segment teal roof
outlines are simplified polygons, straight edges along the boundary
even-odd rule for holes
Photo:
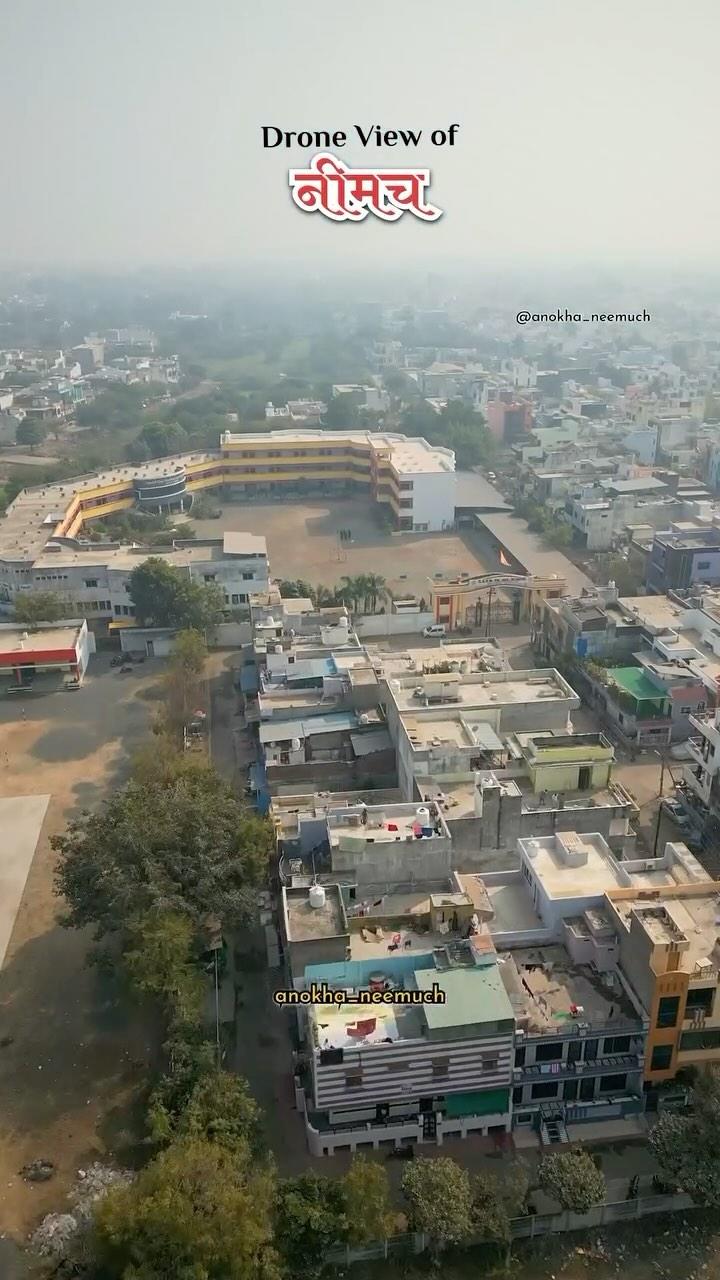
[[[443,972],[433,969],[415,970],[414,975],[415,982],[419,990],[430,990],[435,982],[446,995],[445,1003],[425,1004],[422,1008],[429,1029],[438,1031],[487,1023],[494,1023],[514,1019],[513,1010],[501,979],[497,963],[469,968],[461,968]]]

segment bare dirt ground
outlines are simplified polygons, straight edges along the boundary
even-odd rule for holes
[[[51,798],[0,977],[0,1098],[0,1231],[22,1238],[43,1213],[61,1207],[79,1168],[116,1150],[127,1160],[143,1077],[155,1049],[152,1031],[113,997],[112,990],[85,964],[91,937],[58,926],[58,902],[53,893],[54,856],[49,837],[64,829],[70,816],[95,805],[125,777],[129,755],[145,737],[154,705],[146,695],[158,682],[161,663],[148,663],[136,674],[123,676],[110,668],[107,655],[93,657],[85,686],[77,692],[28,695],[19,706],[16,698],[0,698],[0,796],[51,794]],[[23,1165],[41,1156],[56,1163],[57,1175],[45,1184],[26,1184],[17,1173]]]
[[[388,533],[381,528],[373,505],[365,499],[338,499],[326,502],[319,499],[299,502],[283,501],[245,503],[221,501],[222,518],[191,521],[200,537],[219,537],[225,531],[232,530],[264,535],[267,539],[272,577],[287,579],[301,578],[313,585],[335,586],[345,576],[373,572],[383,575],[395,595],[410,594],[428,597],[428,580],[436,573],[485,572],[495,566],[487,564],[472,532],[424,534]],[[352,530],[351,544],[340,543],[338,535],[341,528]]]

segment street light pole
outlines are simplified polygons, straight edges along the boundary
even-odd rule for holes
[[[666,755],[664,751],[654,753],[660,757],[661,765],[658,796],[659,800],[653,845],[653,857],[657,856],[657,850],[662,814],[662,805],[664,786],[664,781],[666,766]]]

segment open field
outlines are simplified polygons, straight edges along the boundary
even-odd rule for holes
[[[294,501],[279,498],[273,501],[232,503],[218,499],[222,512],[221,519],[192,521],[200,537],[219,537],[224,530],[245,531],[266,536],[272,575],[276,578],[302,578],[314,585],[337,585],[345,575],[373,572],[383,575],[395,595],[410,593],[428,598],[428,579],[435,573],[484,572],[495,566],[488,565],[475,545],[475,536],[472,532],[423,534],[385,532],[379,525],[374,506],[367,499],[310,499]],[[341,527],[352,530],[352,544],[340,544],[338,536]]]
[[[60,1206],[78,1168],[132,1140],[131,1113],[154,1051],[153,1032],[114,1001],[110,990],[86,964],[90,936],[62,929],[57,922],[58,902],[52,893],[54,858],[48,840],[82,809],[96,805],[125,775],[129,755],[145,736],[154,705],[148,694],[157,683],[162,663],[147,663],[140,674],[124,675],[110,669],[107,655],[92,657],[86,685],[75,693],[29,694],[22,699],[0,696],[0,798],[27,798],[27,827],[34,818],[30,797],[50,796],[38,839],[0,977],[0,1016],[3,1046],[0,1050],[0,1231],[22,1236],[43,1213]],[[17,1174],[22,1165],[40,1156],[54,1161],[59,1171],[47,1184],[27,1184]]]

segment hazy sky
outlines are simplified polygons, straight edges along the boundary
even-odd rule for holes
[[[720,259],[718,0],[265,0],[0,0],[2,170],[0,261],[39,264],[120,264],[303,259],[305,265],[411,262],[433,265],[463,255],[478,262],[659,259],[668,265],[692,258]],[[340,225],[301,212],[290,203],[286,169],[310,158],[312,150],[262,150],[261,128],[350,130],[353,124],[429,130],[461,124],[455,148],[367,149],[349,145],[340,153],[346,162],[419,163],[432,169],[431,198],[447,212],[441,222]]]

